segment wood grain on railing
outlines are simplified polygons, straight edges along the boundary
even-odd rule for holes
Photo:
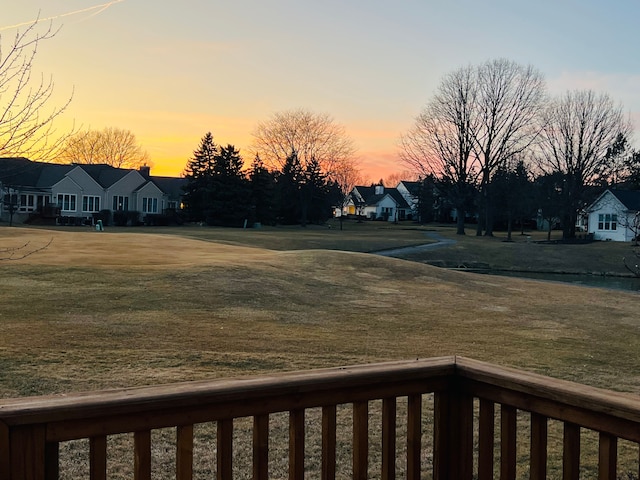
[[[58,479],[60,441],[88,439],[91,480],[107,478],[107,436],[122,433],[133,434],[134,479],[151,479],[151,431],[168,427],[175,428],[176,479],[192,479],[194,467],[194,425],[216,422],[217,479],[231,479],[234,471],[233,458],[234,418],[253,417],[253,479],[269,479],[269,415],[280,411],[289,413],[289,478],[299,479],[305,476],[305,410],[320,407],[322,411],[322,444],[321,479],[336,479],[337,433],[337,405],[351,404],[353,409],[352,453],[352,478],[368,478],[370,439],[380,440],[381,463],[379,472],[384,480],[396,479],[397,406],[399,397],[407,398],[405,476],[409,479],[421,479],[422,460],[426,454],[422,439],[425,423],[433,423],[433,477],[438,480],[492,479],[497,469],[501,479],[515,479],[518,470],[527,466],[517,463],[517,444],[525,434],[530,445],[528,477],[535,480],[547,477],[549,418],[561,422],[564,428],[562,461],[563,479],[580,478],[581,428],[598,432],[597,478],[614,479],[618,468],[618,438],[640,443],[640,401],[636,396],[608,391],[458,357],[443,358],[267,375],[255,378],[198,382],[101,392],[0,401],[0,480]],[[370,436],[369,413],[380,411],[379,437]],[[500,459],[494,459],[496,404],[499,408]],[[427,393],[433,393],[433,407],[422,408]],[[530,412],[530,428],[522,422],[519,412]],[[477,469],[474,473],[474,441],[477,445]],[[433,415],[432,422],[425,422],[425,415]]]

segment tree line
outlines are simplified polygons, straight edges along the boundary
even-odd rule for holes
[[[212,133],[207,132],[185,168],[184,176],[186,180],[183,200],[186,216],[189,221],[222,226],[244,226],[258,222],[264,224],[294,224],[323,223],[332,216],[332,206],[339,204],[343,195],[339,184],[322,168],[320,160],[311,155],[304,164],[294,145],[279,168],[268,168],[257,152],[249,168],[245,169],[243,160],[238,149],[234,145],[220,146],[215,143]]]
[[[565,240],[575,237],[575,226],[579,210],[590,203],[597,191],[612,186],[633,184],[637,169],[638,153],[630,149],[628,141],[632,132],[632,125],[619,106],[606,94],[597,94],[592,91],[571,91],[555,99],[547,94],[543,75],[531,66],[523,66],[505,59],[497,59],[475,66],[463,67],[445,76],[431,99],[416,118],[413,126],[401,139],[401,160],[438,189],[443,198],[456,209],[458,221],[457,233],[465,234],[465,219],[471,213],[477,220],[476,234],[492,235],[497,215],[508,216],[525,204],[523,184],[530,182],[536,189],[537,207],[547,219],[559,219]]]

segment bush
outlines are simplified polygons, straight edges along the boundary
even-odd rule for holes
[[[122,210],[118,210],[113,212],[113,221],[114,225],[119,226],[126,226],[127,224],[127,212]]]
[[[102,220],[103,226],[109,226],[111,223],[111,211],[106,209],[104,210],[100,210],[100,212],[96,213],[93,214],[94,222],[94,224],[96,224],[98,220]]]

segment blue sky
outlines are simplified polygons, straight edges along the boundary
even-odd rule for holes
[[[92,128],[115,127],[130,129],[149,152],[157,174],[179,174],[203,135],[210,130],[219,143],[233,143],[248,155],[253,127],[274,112],[299,107],[332,115],[354,137],[365,177],[373,180],[404,169],[397,161],[397,141],[429,99],[443,76],[458,67],[500,57],[535,66],[544,74],[551,94],[559,94],[569,89],[589,89],[609,93],[640,125],[640,63],[635,32],[640,6],[637,1],[602,2],[586,1],[455,1],[307,0],[161,1],[21,0],[4,9],[0,26],[3,46],[17,31],[11,26],[34,19],[54,17],[54,24],[64,26],[58,35],[41,46],[35,70],[54,77],[59,98],[76,90],[65,121]]]

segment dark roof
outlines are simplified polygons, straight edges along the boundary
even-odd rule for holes
[[[183,187],[187,182],[186,178],[168,177],[159,177],[151,176],[150,179],[158,188],[171,197],[176,199],[181,197],[184,193]]]
[[[134,170],[132,169],[117,168],[104,164],[62,164],[38,162],[23,158],[0,158],[0,183],[17,187],[29,187],[35,189],[45,189],[51,187],[64,178],[67,173],[75,168],[79,167],[94,179],[102,188],[108,188]],[[182,186],[187,182],[184,178],[147,176],[141,173],[146,180],[142,184],[152,181],[158,188],[171,197],[178,198],[183,194]]]
[[[74,166],[79,166],[99,184],[104,188],[111,186],[128,174],[133,170],[131,169],[116,168],[106,164],[77,164]]]
[[[48,188],[62,180],[67,173],[76,167],[72,165],[50,164],[42,164],[41,172],[36,185],[39,188]]]
[[[636,190],[623,190],[611,189],[610,192],[629,210],[636,211],[640,211],[640,191]]]
[[[406,200],[396,188],[391,188],[385,187],[382,194],[375,194],[376,186],[357,186],[353,188],[362,196],[365,205],[374,205],[387,195],[391,196],[396,202],[400,208],[410,208],[410,207]],[[352,196],[355,205],[359,203],[358,199]]]
[[[421,182],[415,181],[402,181],[398,183],[402,183],[406,188],[409,192],[411,194],[415,196],[419,196],[421,186]]]

